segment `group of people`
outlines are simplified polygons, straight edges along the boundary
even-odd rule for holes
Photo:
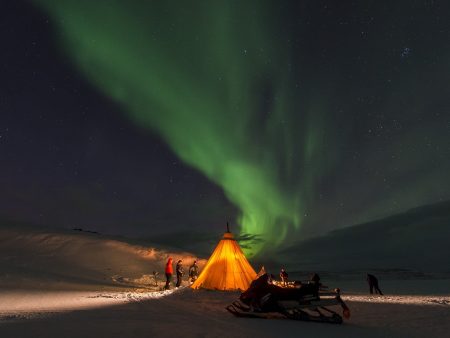
[[[371,274],[367,274],[366,279],[369,285],[369,291],[372,295],[375,291],[375,294],[383,295],[382,291],[380,290],[378,280],[375,276]],[[279,275],[283,286],[287,286],[288,284],[288,274],[284,268],[282,268]],[[317,275],[317,279],[318,277],[317,273],[313,275],[313,281]]]
[[[382,291],[380,289],[378,284],[378,280],[375,276],[371,274],[367,274],[366,279],[369,285],[370,294],[374,294],[372,293],[383,295]],[[165,269],[165,274],[166,278],[165,289],[166,290],[170,289],[170,285],[172,280],[173,270],[173,259],[169,256]],[[177,288],[181,286],[182,280],[184,273],[183,262],[180,258],[177,263],[175,268],[176,276],[176,286]],[[190,284],[194,283],[198,276],[199,270],[197,260],[194,260],[193,264],[189,268],[188,272],[189,280],[188,278]],[[288,274],[284,268],[282,268],[279,275],[281,280],[281,284],[284,286],[288,286]],[[312,279],[315,283],[319,281],[318,275],[314,274]]]
[[[165,269],[165,273],[166,279],[165,290],[170,289],[170,285],[172,280],[173,270],[173,259],[169,256]],[[181,258],[177,263],[175,270],[177,279],[176,282],[176,286],[177,288],[181,286],[183,275],[184,277],[184,270]],[[198,276],[198,267],[197,260],[194,260],[193,264],[189,268],[189,283],[194,283]]]
[[[279,274],[282,286],[288,286],[288,274],[284,268],[282,268]],[[319,277],[316,273],[314,273],[311,278],[311,281],[315,283],[319,283],[320,278]],[[293,283],[299,283],[298,281],[294,281]]]

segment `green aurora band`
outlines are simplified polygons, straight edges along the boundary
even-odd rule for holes
[[[299,112],[294,77],[290,71],[293,63],[289,42],[289,33],[280,21],[279,9],[251,1],[92,1],[64,1],[36,0],[40,7],[49,13],[65,52],[90,81],[106,95],[119,102],[136,124],[150,129],[162,137],[176,154],[187,164],[197,169],[222,188],[228,199],[241,210],[238,222],[241,226],[241,234],[259,235],[262,240],[253,244],[246,254],[256,255],[263,249],[273,248],[282,243],[290,231],[299,227],[308,201],[313,193],[314,179],[321,175],[325,155],[321,151],[325,126],[322,113],[326,107],[312,104],[307,110]]]

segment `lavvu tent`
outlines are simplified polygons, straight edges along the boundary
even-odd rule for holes
[[[232,233],[228,229],[219,242],[206,264],[199,277],[190,287],[196,289],[201,288],[219,290],[245,290],[249,287],[251,282],[256,278],[257,274],[249,263]]]

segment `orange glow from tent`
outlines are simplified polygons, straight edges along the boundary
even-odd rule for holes
[[[220,241],[207,262],[203,270],[198,278],[191,287],[195,289],[202,288],[218,290],[246,290],[257,275],[246,258],[239,245],[234,238],[233,233],[226,232]]]

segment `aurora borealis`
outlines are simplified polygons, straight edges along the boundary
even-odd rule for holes
[[[413,2],[391,4],[388,10],[374,1],[359,4],[306,1],[302,2],[216,1],[209,2],[79,1],[35,0],[34,4],[50,25],[46,39],[53,39],[59,58],[66,60],[73,72],[103,100],[110,100],[118,112],[132,121],[135,126],[128,126],[129,133],[144,133],[160,139],[180,159],[222,190],[225,196],[238,210],[233,215],[242,235],[253,235],[259,239],[247,251],[253,255],[304,236],[320,234],[337,227],[375,219],[415,206],[448,199],[449,142],[448,57],[450,50],[445,38],[448,29],[443,18],[435,19],[443,11],[437,4]],[[208,208],[204,202],[193,197],[185,200],[200,212]],[[129,198],[128,204],[137,205],[147,198],[143,190],[140,198]],[[195,195],[195,183],[184,193]],[[148,200],[159,199],[156,194]],[[138,155],[145,158],[145,150]],[[151,223],[149,216],[143,221]]]
[[[299,226],[302,209],[302,200],[307,188],[292,181],[293,166],[286,151],[295,147],[295,127],[290,118],[295,112],[296,101],[289,89],[295,85],[295,80],[288,74],[289,48],[285,43],[266,38],[271,11],[259,8],[255,2],[231,5],[226,2],[208,4],[202,3],[187,3],[183,6],[176,2],[128,5],[118,1],[109,4],[107,15],[101,15],[104,5],[74,1],[58,3],[44,2],[51,13],[59,18],[62,41],[78,66],[84,71],[89,79],[108,95],[119,101],[138,124],[152,129],[159,133],[181,159],[202,172],[211,180],[223,188],[226,195],[242,212],[239,221],[244,233],[257,234],[278,244],[285,238],[288,226]],[[314,159],[316,150],[315,130],[308,128],[296,137],[306,138],[305,157]],[[250,22],[240,19],[242,13],[252,13],[257,17]],[[256,122],[261,113],[267,115],[263,121]],[[314,179],[303,172],[306,181]],[[154,31],[159,33],[157,37],[151,38]],[[167,16],[173,22],[167,26]],[[296,183],[294,189],[286,183]],[[314,168],[320,164],[310,163]],[[303,120],[308,121],[307,113]]]

